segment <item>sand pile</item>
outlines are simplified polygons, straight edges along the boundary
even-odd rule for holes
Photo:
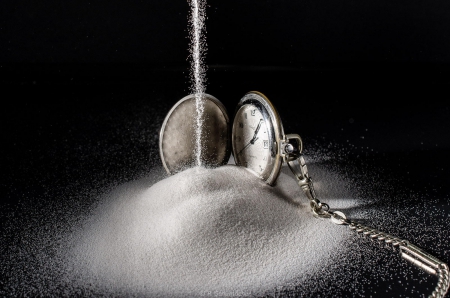
[[[312,217],[307,200],[292,176],[281,173],[277,186],[273,187],[267,185],[243,168],[232,165],[228,165],[215,169],[193,168],[164,179],[151,186],[144,183],[129,183],[116,190],[99,208],[97,212],[78,234],[73,252],[73,260],[78,272],[83,272],[83,283],[88,275],[92,284],[100,285],[105,292],[169,296],[179,295],[212,296],[244,296],[263,293],[279,285],[302,281],[302,277],[315,272],[324,266],[345,239],[349,237],[348,230]]]

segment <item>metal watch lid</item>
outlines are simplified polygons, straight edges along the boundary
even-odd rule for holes
[[[197,111],[195,95],[191,94],[178,101],[171,109],[168,113],[163,123],[160,133],[159,145],[161,160],[167,172],[172,174],[197,165],[195,132]],[[230,157],[231,151],[231,127],[228,115],[225,106],[216,98],[208,94],[203,94],[203,101],[204,111],[203,111],[201,160],[202,166],[211,167],[215,167],[223,165],[227,163]]]

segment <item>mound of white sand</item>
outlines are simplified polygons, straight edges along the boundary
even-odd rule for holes
[[[116,293],[170,296],[243,296],[260,293],[293,281],[300,282],[305,274],[312,274],[323,266],[347,235],[347,229],[313,217],[310,213],[307,200],[292,175],[280,174],[277,186],[273,187],[267,185],[243,168],[232,165],[228,165],[215,169],[193,168],[169,177],[151,186],[136,182],[125,185],[111,194],[109,200],[99,207],[96,214],[80,233],[78,243],[73,252],[77,269],[89,278],[94,286]]]

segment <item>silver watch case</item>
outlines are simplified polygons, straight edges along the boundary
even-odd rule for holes
[[[267,167],[263,174],[256,175],[270,185],[274,185],[279,175],[283,159],[280,154],[279,145],[284,138],[283,126],[279,115],[276,109],[267,97],[263,94],[257,91],[251,91],[246,94],[239,102],[235,110],[235,115],[242,106],[249,104],[254,105],[261,113],[267,126],[269,137],[269,148],[273,160],[269,168]],[[233,155],[236,157],[236,148],[232,145]],[[240,166],[244,166],[239,163],[237,158],[235,158],[236,164]],[[232,131],[234,132],[234,127]]]

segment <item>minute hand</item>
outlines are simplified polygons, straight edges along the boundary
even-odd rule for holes
[[[258,138],[257,136],[256,138],[254,138],[246,145],[238,152],[238,155],[248,147],[251,145],[253,145]]]

